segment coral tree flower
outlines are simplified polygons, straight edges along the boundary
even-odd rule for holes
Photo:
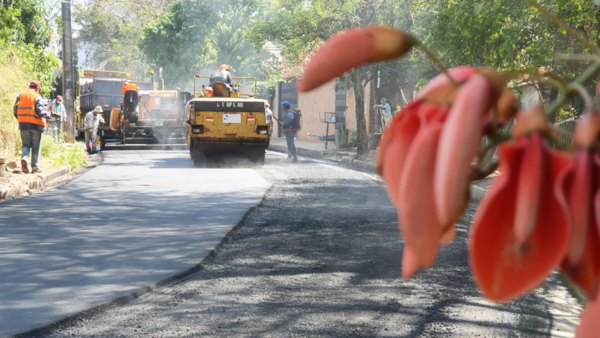
[[[503,174],[498,177],[482,201],[472,226],[470,252],[470,258],[474,277],[477,284],[487,298],[499,302],[509,301],[532,290],[543,282],[549,274],[562,260],[567,250],[569,235],[566,218],[567,204],[556,186],[560,176],[568,169],[570,162],[569,158],[545,146],[541,135],[549,131],[543,108],[538,107],[518,114],[514,136],[519,140],[514,144],[504,144],[499,149],[501,157],[500,170]]]
[[[598,137],[600,132],[600,116],[593,114],[586,114],[577,124],[574,137],[574,141],[576,148],[575,156],[569,168],[560,179],[558,183],[558,188],[568,206],[567,220],[570,231],[570,239],[569,248],[561,265],[562,271],[571,281],[578,286],[589,299],[596,299],[598,287],[600,280],[600,239],[599,235],[600,223],[600,160],[596,154]]]
[[[406,106],[395,118],[384,134],[379,150],[377,168],[387,183],[391,200],[399,211],[401,232],[405,240],[405,247],[403,259],[403,277],[410,277],[423,268],[431,267],[437,256],[439,244],[452,242],[455,232],[455,224],[469,204],[468,188],[472,162],[477,154],[486,116],[502,91],[502,86],[495,84],[480,69],[469,67],[459,67],[448,71],[452,81],[445,75],[441,75],[426,85],[415,101]]]
[[[597,299],[588,303],[584,312],[582,316],[580,324],[576,331],[576,338],[597,338],[600,331],[600,300]]]
[[[370,26],[362,28],[351,29],[329,39],[321,49],[311,58],[297,87],[299,92],[304,92],[312,90],[366,63],[380,62],[398,58],[407,53],[416,42],[410,35],[401,31],[391,28],[376,26]]]

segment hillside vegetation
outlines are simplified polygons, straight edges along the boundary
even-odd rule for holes
[[[27,0],[14,0],[11,5],[0,6],[0,145],[0,157],[10,157],[16,155],[20,148],[20,138],[17,123],[13,115],[13,107],[17,94],[26,89],[29,82],[34,79],[39,80],[42,85],[42,93],[46,95],[50,93],[53,75],[58,71],[58,60],[49,50],[50,43],[53,37],[53,33],[49,25],[50,11],[42,2]]]

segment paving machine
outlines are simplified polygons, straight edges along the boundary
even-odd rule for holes
[[[264,163],[266,150],[270,141],[270,126],[266,116],[266,101],[257,98],[257,82],[256,78],[232,77],[234,83],[231,88],[222,83],[215,83],[212,87],[208,87],[209,77],[205,76],[194,76],[194,97],[186,104],[187,126],[186,137],[190,152],[190,156],[195,166],[201,166],[212,155],[222,153],[240,153],[258,163]]]
[[[124,97],[124,101],[119,108],[113,108],[110,123],[110,129],[118,133],[120,143],[124,145],[131,141],[138,143],[155,143],[162,144],[183,143],[185,135],[185,123],[186,117],[184,111],[186,102],[192,98],[190,93],[171,90],[164,90],[164,82],[161,68],[158,90],[140,90],[137,94],[127,92]]]
[[[103,116],[107,124],[99,126],[99,134],[102,140],[101,144],[104,148],[106,139],[117,139],[121,138],[120,129],[111,129],[109,121],[113,119],[113,114],[120,114],[121,108],[123,102],[122,83],[124,80],[131,79],[131,74],[124,72],[97,70],[81,70],[79,74],[76,99],[76,111],[77,115],[76,124],[77,138],[83,138],[84,130],[84,119],[86,114],[91,111],[97,106],[101,106],[103,110]],[[139,89],[148,91],[152,89],[152,84],[149,82],[137,82]]]

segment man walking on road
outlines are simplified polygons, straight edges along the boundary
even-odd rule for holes
[[[15,118],[18,120],[22,143],[22,155],[21,164],[23,173],[29,173],[28,166],[31,152],[31,164],[33,173],[40,173],[39,160],[41,152],[41,144],[42,134],[46,126],[46,120],[51,118],[46,106],[43,102],[40,93],[40,81],[31,81],[28,90],[18,95],[13,109]]]
[[[100,123],[105,123],[105,121],[101,115],[98,115],[103,113],[103,110],[101,106],[96,106],[94,110],[87,113],[84,120],[86,150],[91,154],[96,153],[97,141],[97,134],[98,128]]]
[[[283,132],[286,138],[288,149],[288,159],[292,157],[292,162],[296,163],[298,161],[297,157],[297,153],[294,139],[296,135],[297,129],[294,128],[294,113],[290,110],[291,106],[289,102],[287,100],[281,104],[285,113],[284,122],[278,122],[283,128]]]

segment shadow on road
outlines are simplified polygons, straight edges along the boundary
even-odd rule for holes
[[[453,244],[443,247],[435,267],[410,280],[401,279],[401,258],[403,246],[397,225],[397,215],[383,191],[374,182],[361,179],[334,179],[341,169],[314,172],[311,178],[286,178],[271,189],[265,201],[251,212],[237,231],[227,238],[217,255],[201,271],[113,310],[95,315],[75,317],[53,333],[52,337],[65,337],[71,334],[81,337],[101,336],[220,337],[277,337],[298,336],[333,337],[433,337],[509,336],[549,337],[553,321],[548,309],[551,304],[543,297],[533,294],[511,304],[499,305],[485,301],[475,286],[469,271],[467,248],[468,230],[475,208],[470,209],[460,222],[458,236]],[[546,287],[548,291],[556,287],[552,279]]]

